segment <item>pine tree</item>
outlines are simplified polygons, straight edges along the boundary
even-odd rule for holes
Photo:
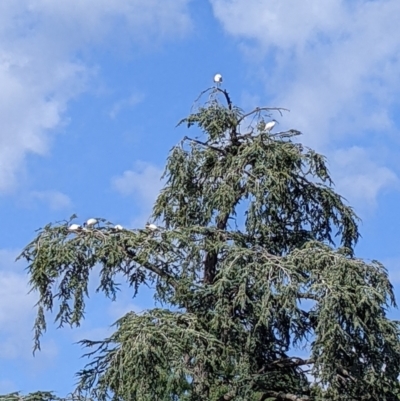
[[[186,137],[170,151],[165,170],[165,185],[155,203],[152,217],[158,229],[115,230],[110,222],[102,219],[100,227],[70,232],[67,228],[71,221],[46,225],[20,255],[27,261],[31,287],[40,294],[35,330],[35,349],[40,349],[40,337],[46,329],[45,312],[58,308],[56,320],[60,325],[78,326],[84,317],[89,275],[96,265],[101,265],[99,290],[113,300],[116,295],[118,275],[124,275],[135,296],[142,284],[155,285],[155,299],[163,306],[140,313],[129,312],[115,323],[115,332],[103,341],[81,341],[91,361],[78,374],[79,383],[74,397],[88,397],[102,401],[109,397],[123,401],[161,401],[364,400],[398,400],[400,362],[399,323],[387,318],[388,308],[397,306],[386,269],[377,261],[368,262],[355,257],[354,248],[359,238],[358,219],[354,212],[335,191],[323,156],[295,141],[300,132],[295,130],[273,133],[264,129],[266,120],[286,110],[277,108],[259,108],[247,113],[233,105],[227,92],[220,88],[211,88],[201,94],[208,97],[205,103],[197,106],[180,124],[199,128],[197,139]]]

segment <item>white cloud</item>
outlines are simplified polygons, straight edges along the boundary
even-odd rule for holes
[[[171,36],[184,34],[191,27],[187,11],[188,0],[149,0],[145,2],[138,0],[124,1],[91,0],[85,1],[16,0],[1,2],[0,7],[0,105],[0,120],[2,128],[0,135],[0,192],[13,190],[16,185],[18,176],[23,168],[27,154],[32,153],[42,155],[48,152],[52,133],[64,120],[64,114],[69,101],[87,89],[89,80],[96,74],[96,68],[78,59],[77,54],[84,54],[89,46],[108,46],[112,49],[121,45],[127,50],[132,43],[143,43],[150,45]]]
[[[53,190],[48,190],[46,191],[33,191],[30,193],[30,197],[35,200],[38,200],[48,205],[51,210],[58,210],[67,209],[72,206],[72,201],[68,196],[61,192]]]
[[[397,72],[400,68],[400,33],[397,28],[397,16],[400,11],[400,3],[394,0],[376,2],[359,0],[355,2],[328,0],[323,3],[317,0],[308,0],[301,2],[294,0],[260,2],[256,0],[211,0],[215,15],[230,34],[249,41],[245,42],[248,46],[253,45],[268,56],[262,62],[272,62],[266,66],[265,78],[268,93],[274,96],[274,101],[278,104],[291,109],[290,121],[311,135],[316,143],[323,144],[342,135],[354,135],[360,130],[377,131],[392,128],[392,123],[386,109],[393,103],[395,93],[400,92],[400,83]]]
[[[261,2],[257,0],[210,0],[215,15],[227,32],[240,40],[243,49],[254,69],[254,74],[265,83],[270,105],[290,108],[291,112],[282,119],[282,126],[290,122],[290,128],[298,128],[306,134],[303,140],[308,144],[330,154],[333,148],[346,146],[357,141],[370,146],[374,139],[390,148],[390,141],[399,130],[392,116],[399,102],[400,86],[399,74],[400,68],[400,32],[398,28],[398,16],[400,12],[400,3],[396,0],[371,1],[359,0],[350,2],[345,0],[306,0],[302,2],[295,0],[280,1],[272,0]],[[381,189],[398,182],[394,173],[385,167],[379,167],[370,178],[366,177],[372,169],[371,164],[377,164],[375,153],[366,152],[370,161],[358,160],[367,170],[359,169],[357,177],[358,188],[368,189],[366,195],[372,202]]]
[[[125,37],[131,42],[143,42],[155,41],[175,35],[180,35],[188,31],[191,25],[188,13],[188,0],[148,0],[144,2],[140,0],[115,0],[111,2],[107,0],[89,0],[82,2],[77,0],[73,1],[63,0],[55,2],[48,0],[30,0],[28,9],[36,16],[38,23],[43,24],[58,36],[58,41],[64,41],[73,42],[73,46],[97,43],[105,44],[104,39],[111,36],[119,41]],[[117,45],[113,41],[112,46]]]
[[[275,45],[282,49],[303,48],[307,41],[322,29],[332,31],[338,26],[338,20],[342,13],[340,1],[327,1],[323,3],[316,0],[310,0],[300,3],[295,0],[290,0],[283,2],[276,0],[261,2],[257,0],[210,0],[216,17],[220,20],[226,30],[230,33],[237,36],[256,40],[265,46]]]

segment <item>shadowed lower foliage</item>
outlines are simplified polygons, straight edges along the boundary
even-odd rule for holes
[[[396,306],[392,288],[385,268],[377,261],[367,262],[354,256],[354,246],[359,238],[357,219],[353,211],[333,189],[324,157],[293,140],[301,133],[295,130],[273,133],[262,130],[268,117],[285,111],[275,108],[259,108],[247,113],[232,105],[227,92],[219,88],[207,90],[208,100],[180,123],[199,129],[195,138],[186,137],[170,151],[165,172],[166,183],[154,204],[153,217],[159,229],[116,230],[111,223],[100,219],[100,226],[71,232],[67,229],[70,221],[44,227],[20,255],[27,261],[31,287],[40,294],[35,331],[35,350],[40,348],[40,337],[46,329],[45,312],[55,310],[58,325],[78,326],[84,317],[89,275],[95,266],[101,265],[99,291],[114,300],[120,275],[126,278],[135,295],[142,284],[154,285],[156,298],[167,309],[151,309],[140,314],[128,313],[116,322],[114,335],[102,341],[85,340],[80,343],[87,349],[88,363],[78,374],[78,385],[73,394],[76,399],[165,401],[360,400],[398,400],[400,360],[399,324],[386,318],[387,309]]]

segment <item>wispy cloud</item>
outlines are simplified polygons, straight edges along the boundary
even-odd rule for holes
[[[400,189],[400,181],[396,174],[388,168],[373,161],[373,152],[361,147],[352,147],[334,151],[332,155],[332,162],[334,169],[335,182],[339,193],[344,193],[352,205],[357,205],[357,209],[365,210],[377,207],[377,197],[383,190]]]
[[[53,341],[45,341],[46,345],[42,354],[34,360],[32,360],[32,327],[34,320],[34,306],[37,301],[37,294],[31,293],[28,283],[28,277],[23,269],[22,262],[15,263],[15,258],[19,252],[12,250],[6,250],[2,249],[0,252],[0,358],[9,360],[22,359],[27,360],[36,365],[45,364],[54,358],[58,352],[57,347]]]
[[[61,210],[71,208],[72,202],[70,198],[65,194],[59,191],[53,190],[48,190],[44,191],[32,191],[30,194],[30,198],[35,201],[39,201],[43,203],[48,206],[52,210]]]
[[[137,161],[132,170],[126,170],[119,176],[112,178],[112,187],[121,194],[125,196],[132,196],[135,200],[138,206],[139,212],[131,222],[133,226],[144,224],[151,213],[153,205],[163,185],[161,178],[163,171],[164,170],[147,162]]]
[[[142,94],[137,93],[133,93],[132,95],[127,98],[119,100],[119,101],[113,104],[109,113],[110,118],[114,119],[119,113],[122,110],[126,108],[131,108],[143,101],[144,97]]]
[[[161,175],[162,177],[163,170],[158,167],[146,162],[138,161],[132,170],[127,170],[123,172],[121,176],[115,177],[113,178],[112,183],[113,187],[120,193],[124,195],[133,195],[136,199],[151,203],[155,200],[162,186]]]

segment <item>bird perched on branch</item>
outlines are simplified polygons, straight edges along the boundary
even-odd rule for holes
[[[264,131],[269,133],[274,127],[278,122],[275,119],[265,124],[263,132]]]
[[[83,225],[85,227],[91,228],[96,224],[98,223],[98,220],[94,218],[91,218],[87,220]]]
[[[222,82],[223,81],[222,76],[221,74],[216,74],[214,77],[214,82],[218,85],[220,85]]]
[[[152,224],[147,223],[145,227],[151,231],[155,231],[159,229],[158,228],[155,224],[151,223]]]
[[[72,232],[81,230],[81,226],[77,224],[73,224],[68,227],[68,231],[71,231]]]

